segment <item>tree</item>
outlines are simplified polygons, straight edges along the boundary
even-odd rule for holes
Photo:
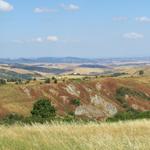
[[[144,75],[144,71],[142,70],[140,70],[139,73],[139,75],[142,75],[140,76]]]
[[[55,116],[56,115],[56,111],[54,107],[53,105],[52,107],[51,101],[50,101],[47,99],[41,99],[39,100],[35,103],[31,112],[31,113],[33,117],[43,118],[47,119],[45,118],[51,118]]]
[[[50,78],[46,78],[48,79],[45,79],[45,83],[50,83]]]
[[[5,85],[6,84],[6,80],[2,79],[0,79],[0,85]]]

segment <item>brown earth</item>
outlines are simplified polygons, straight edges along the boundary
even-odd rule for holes
[[[106,119],[106,118],[114,115],[118,112],[122,111],[126,111],[122,104],[117,100],[115,96],[116,94],[116,90],[120,87],[127,87],[144,93],[149,96],[150,94],[150,84],[148,83],[141,82],[141,77],[139,81],[138,78],[97,78],[99,79],[79,80],[68,80],[65,82],[59,80],[57,84],[52,83],[48,84],[43,83],[41,84],[36,81],[34,83],[30,83],[26,85],[23,84],[21,85],[8,84],[0,87],[0,117],[4,116],[9,113],[18,113],[24,115],[29,115],[32,108],[33,104],[37,99],[45,97],[51,100],[53,104],[56,108],[59,115],[66,115],[70,112],[74,112],[77,117],[83,117],[101,119]],[[150,110],[150,100],[145,100],[140,97],[134,97],[126,94],[125,99],[129,106],[140,111]],[[73,99],[80,99],[81,103],[80,106],[75,106],[72,102]]]

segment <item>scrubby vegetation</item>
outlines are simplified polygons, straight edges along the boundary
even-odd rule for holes
[[[80,99],[73,99],[71,102],[73,105],[78,106],[80,105]]]
[[[114,73],[110,76],[113,77],[120,77],[118,76],[128,75],[128,73],[122,72],[116,72],[118,73]]]
[[[131,89],[127,87],[121,87],[117,89],[116,92],[116,98],[119,102],[123,104],[124,102],[125,104],[125,96],[127,95],[131,96],[138,97],[142,98],[144,100],[148,100],[149,102],[150,98],[149,96],[148,96],[144,93],[140,91],[137,91],[133,89]]]
[[[50,78],[46,78],[45,81],[45,83],[50,83],[51,82]]]
[[[31,115],[27,117],[24,117],[18,114],[14,113],[12,113],[8,115],[3,118],[1,118],[0,123],[2,124],[6,124],[23,123],[36,123],[34,122],[42,123],[49,122],[53,120],[55,118],[56,114],[56,110],[54,106],[52,105],[50,100],[46,99],[40,99],[33,105],[33,109],[31,111]]]
[[[140,70],[139,73],[139,75],[142,75],[140,76],[144,75],[144,70]]]
[[[5,85],[6,84],[6,80],[2,79],[0,79],[0,85]]]
[[[106,120],[111,122],[113,121],[117,121],[124,120],[122,121],[128,120],[143,119],[147,118],[148,120],[150,117],[150,111],[140,112],[133,110],[129,110],[131,111],[121,112],[117,113],[114,117],[109,118]]]

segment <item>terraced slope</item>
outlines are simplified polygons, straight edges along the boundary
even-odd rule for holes
[[[33,103],[38,99],[42,97],[49,98],[55,106],[59,115],[65,115],[69,113],[75,113],[76,117],[93,118],[103,120],[116,114],[117,112],[126,111],[131,108],[139,111],[143,111],[150,110],[150,78],[139,78],[103,78],[84,80],[74,80],[58,81],[57,85],[56,83],[44,84],[46,83],[41,84],[37,81],[27,84],[18,85],[10,84],[0,86],[0,117],[4,116],[9,113],[15,112],[24,115],[29,115],[32,108]],[[72,102],[75,98],[80,100],[80,105],[77,105]]]

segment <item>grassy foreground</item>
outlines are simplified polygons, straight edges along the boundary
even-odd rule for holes
[[[137,120],[135,121],[131,121],[111,123],[103,123],[99,124],[95,123],[81,124],[72,123],[72,124],[59,123],[47,124],[43,125],[35,124],[31,126],[27,125],[21,126],[22,125],[4,126],[0,126],[0,150],[148,150],[150,147],[150,120]]]

